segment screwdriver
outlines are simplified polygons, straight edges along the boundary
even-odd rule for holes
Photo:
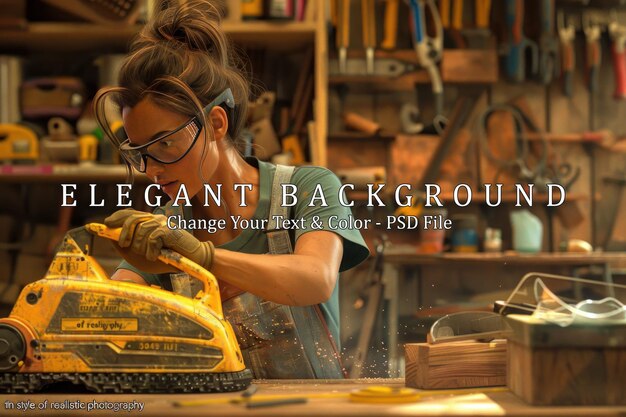
[[[397,34],[398,16],[399,4],[399,0],[387,0],[386,3],[384,19],[384,37],[381,43],[381,48],[387,50],[392,50],[396,48]]]
[[[337,0],[338,4],[337,17],[337,35],[336,40],[339,53],[339,68],[340,72],[345,74],[347,71],[347,50],[349,45],[350,31],[350,0]]]
[[[366,74],[374,74],[374,53],[376,45],[376,32],[375,5],[374,0],[361,0],[362,8],[362,24],[363,42],[366,52]]]
[[[567,22],[564,13],[560,10],[558,19],[559,25],[558,31],[562,50],[562,61],[561,65],[564,82],[564,93],[567,97],[571,97],[573,92],[573,72],[575,64],[575,55],[573,42],[575,38],[575,27]]]
[[[584,29],[586,37],[586,48],[587,46],[586,62],[589,74],[589,90],[593,92],[597,91],[598,83],[598,73],[601,60],[601,47],[600,43],[601,29],[599,25],[595,24],[589,24]]]

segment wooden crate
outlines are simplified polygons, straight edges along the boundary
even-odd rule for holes
[[[463,341],[437,344],[419,343],[405,345],[405,380],[406,386],[423,389],[461,388],[506,385],[506,356],[507,344],[506,340],[496,340],[491,342]]]
[[[624,325],[601,326],[597,325],[561,327],[555,324],[540,324],[527,317],[508,319],[514,316],[507,316],[507,321],[513,325],[514,333],[508,341],[507,370],[507,384],[511,391],[532,405],[626,405],[626,348],[623,343],[626,339]]]

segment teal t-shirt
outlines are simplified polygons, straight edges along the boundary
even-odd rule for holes
[[[302,166],[295,170],[290,182],[297,187],[296,195],[298,202],[290,210],[290,217],[295,220],[303,219],[299,225],[304,228],[293,229],[292,238],[295,243],[301,235],[317,229],[312,227],[314,220],[323,226],[323,230],[329,230],[329,220],[332,216],[332,221],[333,231],[343,238],[343,255],[340,267],[340,272],[350,269],[365,260],[369,255],[369,251],[358,229],[345,228],[341,229],[335,227],[340,219],[347,219],[351,214],[350,208],[341,205],[339,201],[339,190],[341,183],[335,174],[326,168],[310,166]],[[270,206],[271,191],[276,165],[248,157],[246,161],[259,169],[259,200],[252,220],[268,219]],[[236,238],[217,247],[224,249],[243,253],[262,254],[269,252],[267,237],[263,230],[249,228],[243,230]],[[337,283],[330,299],[320,305],[332,335],[339,344],[339,304]],[[192,219],[191,207],[173,207],[166,205],[155,210],[155,214],[181,215],[186,219]],[[124,260],[117,268],[131,270],[139,274],[150,284],[161,285],[161,276],[147,273],[138,270]],[[322,203],[318,198],[312,207],[308,207],[315,190],[319,183],[327,206],[322,208]]]

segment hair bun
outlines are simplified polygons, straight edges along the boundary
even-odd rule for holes
[[[188,49],[206,52],[214,56],[225,65],[228,61],[227,54],[227,40],[220,26],[226,11],[224,1],[206,0],[188,0],[181,2],[163,1],[149,26],[148,31],[152,33],[155,38],[167,41],[173,41],[181,44]]]
[[[189,116],[203,114],[203,108],[227,88],[231,88],[237,107],[229,119],[229,136],[238,148],[246,121],[247,107],[250,96],[250,83],[247,77],[246,64],[239,56],[220,24],[225,10],[223,1],[207,0],[188,0],[184,2],[169,2],[160,0],[154,14],[131,44],[130,51],[119,71],[118,82],[121,93],[117,105],[121,107],[133,107],[147,96],[158,105],[177,113]]]

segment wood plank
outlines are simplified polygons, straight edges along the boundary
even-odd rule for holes
[[[333,75],[329,77],[329,82],[331,85],[336,84],[361,84],[366,86],[369,88],[373,85],[378,86],[380,90],[391,91],[406,91],[412,89],[416,83],[419,84],[430,84],[430,79],[425,70],[418,70],[420,71],[407,73],[395,78],[379,75],[365,75],[361,76],[347,75]]]
[[[453,83],[464,84],[468,83],[487,84],[497,83],[499,76],[498,57],[495,49],[476,50],[460,49],[453,49],[451,50],[446,50],[441,62],[441,75],[444,83]]]
[[[626,252],[610,252],[582,254],[583,253],[548,252],[528,254],[514,252],[496,253],[445,253],[433,255],[429,254],[417,254],[414,249],[405,251],[388,249],[385,254],[385,262],[408,265],[430,265],[471,264],[475,263],[482,264],[511,265],[544,265],[579,266],[612,264],[626,260]]]
[[[111,25],[84,23],[74,23],[38,22],[29,24],[27,30],[0,30],[0,52],[61,52],[65,53],[83,51],[125,51],[130,41],[141,29],[142,25]],[[227,34],[236,42],[249,46],[260,47],[268,47],[278,50],[295,50],[311,44],[318,32],[326,32],[317,29],[317,23],[309,22],[277,22],[271,21],[241,22],[225,21],[222,26]]]
[[[62,183],[66,182],[75,183],[125,183],[127,178],[126,166],[120,164],[116,165],[96,164],[69,164],[65,165],[57,164],[39,164],[35,165],[5,165],[0,168],[0,183]],[[135,173],[134,178],[136,183],[146,184],[152,182],[145,174]]]
[[[405,364],[406,386],[423,389],[458,388],[506,385],[506,340],[497,340],[489,343],[470,341],[455,342],[438,344],[419,343],[405,344]]]
[[[440,67],[442,81],[447,84],[492,84],[498,82],[498,58],[495,50],[466,50],[448,49],[443,51]],[[330,84],[348,83],[353,84],[379,84],[384,85],[386,89],[399,91],[403,88],[412,89],[414,84],[430,84],[431,80],[425,69],[405,73],[395,78],[386,76],[366,75],[353,76],[336,74],[330,77]],[[418,65],[416,54],[413,50],[406,50],[388,51],[376,50],[375,59],[396,59],[414,65]],[[348,58],[360,59],[365,57],[361,50],[351,50],[348,54]]]
[[[328,145],[328,156],[327,165],[329,169],[334,170],[345,168],[367,167],[374,166],[387,166],[387,147],[385,141],[373,142],[369,141],[359,146],[359,152],[355,152],[355,141],[346,141],[344,142],[330,142]]]

